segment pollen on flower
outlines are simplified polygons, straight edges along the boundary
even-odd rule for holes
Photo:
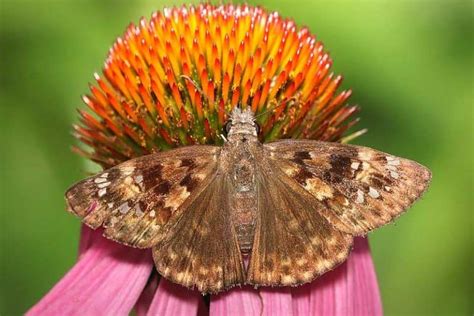
[[[343,78],[330,72],[332,61],[323,46],[307,28],[298,28],[292,20],[283,18],[276,12],[270,13],[261,8],[244,5],[218,5],[202,4],[168,9],[154,13],[149,20],[142,18],[137,25],[131,24],[112,46],[105,62],[102,75],[95,74],[96,84],[90,86],[90,93],[82,99],[94,114],[80,110],[81,124],[75,127],[75,136],[93,150],[89,152],[79,148],[74,149],[105,167],[109,167],[131,158],[156,151],[183,145],[223,142],[219,135],[231,110],[237,106],[244,108],[249,107],[258,115],[258,122],[261,127],[259,138],[263,141],[285,138],[303,138],[338,141],[357,120],[352,118],[359,108],[345,104],[351,94],[351,90],[336,92]]]

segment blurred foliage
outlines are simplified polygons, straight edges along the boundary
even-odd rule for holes
[[[353,1],[267,0],[248,2],[265,6],[310,27],[331,53],[336,71],[345,75],[344,88],[353,87],[352,102],[362,106],[360,127],[369,127],[369,133],[356,142],[418,161],[433,169],[433,185],[423,199],[395,224],[370,234],[386,315],[465,315],[473,313],[472,182],[473,166],[472,143],[473,96],[473,6],[471,1]],[[83,107],[79,96],[87,91],[87,82],[93,81],[92,72],[100,70],[109,46],[129,23],[177,1],[66,1],[2,0],[0,8],[0,33],[1,65],[0,106],[1,180],[1,244],[0,315],[17,315],[25,311],[49,290],[75,262],[80,221],[64,211],[63,193],[67,187],[95,168],[70,152],[72,123],[77,121],[75,107]]]

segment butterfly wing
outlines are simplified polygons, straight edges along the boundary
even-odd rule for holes
[[[260,171],[257,179],[258,215],[247,280],[248,284],[271,286],[283,286],[298,285],[312,281],[318,276],[332,269],[346,259],[349,253],[353,239],[351,235],[337,230],[320,213],[324,206],[315,202],[313,197],[279,170],[272,167],[264,159],[261,163]]]
[[[77,183],[66,192],[66,199],[70,211],[80,217],[84,223],[95,229],[101,226],[105,227],[104,236],[124,244],[141,248],[148,248],[155,244],[160,237],[159,233],[162,228],[177,211],[184,202],[197,196],[199,192],[208,186],[217,169],[217,160],[220,148],[212,146],[191,146],[145,156],[130,160]]]
[[[176,215],[172,217],[163,230],[163,237],[153,249],[153,255],[157,269],[163,276],[176,283],[189,287],[195,287],[203,293],[215,293],[239,284],[243,284],[245,279],[242,259],[235,231],[230,218],[230,206],[229,202],[231,197],[228,178],[222,173],[215,177],[207,187],[197,195],[195,199],[186,202]]]
[[[319,211],[328,221],[341,231],[355,235],[363,235],[372,230],[390,222],[397,217],[419,198],[427,188],[431,178],[431,173],[427,168],[413,161],[393,156],[370,148],[334,143],[330,143],[306,140],[286,140],[266,144],[265,149],[273,164],[295,183],[316,198],[314,202],[325,206]]]

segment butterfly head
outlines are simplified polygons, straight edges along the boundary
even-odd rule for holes
[[[235,107],[232,112],[229,120],[226,124],[225,128],[228,136],[230,138],[234,136],[243,136],[247,135],[250,136],[257,137],[259,127],[255,120],[255,116],[252,110],[248,107],[245,109]]]

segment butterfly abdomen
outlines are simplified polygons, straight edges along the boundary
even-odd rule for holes
[[[228,164],[229,168],[227,175],[231,183],[230,187],[231,207],[230,213],[233,227],[235,231],[241,253],[246,254],[251,251],[253,244],[255,232],[256,220],[258,215],[257,200],[256,165],[255,161],[258,154],[258,142],[256,138],[253,141],[237,142],[227,147],[229,160]]]
[[[252,249],[255,231],[255,227],[257,214],[256,191],[252,190],[253,191],[237,192],[234,196],[231,217],[241,252],[245,254],[249,253]]]

